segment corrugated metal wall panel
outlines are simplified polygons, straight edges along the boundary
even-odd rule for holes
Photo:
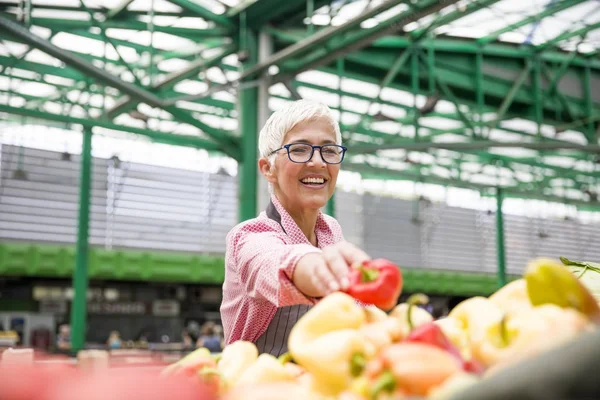
[[[362,196],[356,193],[344,192],[340,190],[336,190],[335,197],[335,215],[343,231],[345,240],[360,248],[363,248],[363,238],[364,234],[363,229],[363,211]]]
[[[223,253],[225,249],[225,236],[237,222],[237,179],[227,175],[183,170],[104,159],[94,158],[90,231],[90,241],[93,245],[117,248],[136,248],[193,252]],[[404,266],[466,271],[495,272],[497,267],[495,213],[452,207],[446,205],[345,192],[336,190],[336,216],[347,240],[362,248],[374,257],[385,257]],[[79,156],[72,155],[70,160],[63,160],[61,153],[3,145],[0,162],[0,240],[18,240],[39,242],[74,243],[76,239],[79,190]],[[600,260],[600,226],[583,224],[576,220],[556,220],[505,215],[505,236],[508,273],[521,274],[528,261],[537,256],[557,257],[562,255],[577,260]],[[26,173],[26,180],[13,176],[20,165]]]
[[[414,203],[393,198],[375,196],[368,194],[363,196],[364,247],[366,252],[373,257],[384,257],[404,266],[422,266],[420,244],[421,226],[412,219],[415,215]]]

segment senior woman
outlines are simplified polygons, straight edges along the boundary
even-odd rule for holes
[[[286,352],[288,335],[295,322],[322,297],[334,291],[347,288],[349,267],[369,259],[367,254],[344,240],[340,224],[332,217],[320,212],[334,193],[337,178],[346,150],[341,144],[340,128],[328,107],[317,102],[300,100],[272,114],[261,131],[259,139],[259,169],[269,184],[271,195],[270,204],[258,217],[238,224],[227,235],[225,276],[221,314],[226,344],[242,339],[255,343],[260,353],[269,353],[277,356]]]

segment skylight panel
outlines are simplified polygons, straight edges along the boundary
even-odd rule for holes
[[[50,37],[51,33],[51,29],[44,27],[33,25],[30,27],[30,31],[37,36],[47,39]]]
[[[42,107],[44,111],[54,114],[61,114],[63,111],[64,105],[60,103],[49,101],[47,101],[43,103]]]
[[[66,32],[61,32],[56,35],[52,38],[52,43],[61,48],[65,50],[68,50],[86,54],[93,54],[94,50],[100,49],[104,49],[104,42],[98,40],[80,36],[76,35]]]
[[[414,95],[411,93],[396,89],[386,87],[381,90],[381,99],[384,100],[400,104],[407,106],[413,106],[414,102]]]
[[[306,99],[314,99],[318,100],[323,103],[328,105],[330,107],[339,107],[339,96],[334,93],[325,92],[320,90],[315,89],[306,87],[299,87],[298,91],[301,96]]]
[[[191,95],[205,92],[208,88],[208,83],[192,80],[185,80],[179,82],[175,85],[174,90],[178,92]]]
[[[2,46],[0,46],[3,50],[7,50],[8,54],[13,56],[20,57],[29,49],[29,46],[20,43],[16,43],[9,40],[3,40],[2,42]]]
[[[202,7],[210,11],[215,14],[222,14],[226,12],[226,7],[220,2],[216,0],[188,0],[191,2],[201,6]]]
[[[56,90],[54,86],[39,82],[22,82],[16,89],[21,93],[32,96],[40,97],[44,97],[48,96]]]
[[[22,107],[26,104],[26,100],[23,98],[17,95],[13,95],[12,97],[11,95],[9,102],[8,102],[10,106],[15,107]]]
[[[301,82],[305,82],[315,84],[321,86],[328,87],[333,89],[337,89],[338,87],[339,78],[335,75],[326,72],[311,70],[309,71],[303,72],[297,75],[296,80]],[[342,83],[343,88],[344,83]],[[344,82],[344,80],[341,81]]]
[[[85,21],[89,21],[91,18],[90,14],[86,11],[72,11],[56,10],[40,8],[33,6],[31,14],[32,18],[49,18],[67,20]]]
[[[405,117],[407,113],[404,109],[397,107],[390,106],[385,104],[381,104],[383,105],[380,105],[380,110],[383,115],[390,118],[397,119],[403,118]]]
[[[212,97],[217,100],[228,101],[226,102],[235,103],[236,101],[236,97],[232,94],[229,92],[225,91],[222,91],[215,93]]]
[[[158,63],[158,68],[163,71],[168,72],[173,72],[182,70],[187,67],[190,63],[190,62],[186,60],[178,59],[174,58],[174,59],[165,60]]]
[[[419,120],[420,123],[427,126],[444,130],[449,129],[455,129],[462,128],[464,124],[460,121],[434,116],[429,117],[421,117]],[[437,106],[436,109],[437,112]]]
[[[154,11],[159,12],[168,12],[181,13],[183,10],[178,6],[166,0],[154,0],[151,2],[147,0],[135,0],[129,5],[128,9],[134,11],[149,11],[153,3],[154,7]]]
[[[388,121],[379,121],[371,123],[370,128],[370,129],[378,132],[385,133],[391,135],[396,135],[398,134],[400,129],[400,125],[396,122]]]
[[[532,158],[537,156],[537,151],[529,149],[519,148],[494,147],[493,147],[488,149],[488,153],[517,158]]]
[[[32,71],[16,68],[12,68],[10,74],[13,77],[21,77],[27,79],[36,79],[38,75],[37,73]]]
[[[74,80],[67,78],[66,78],[48,74],[44,75],[44,80],[49,83],[52,84],[63,86],[72,86],[75,82]]]
[[[568,130],[556,134],[556,138],[561,140],[579,144],[584,145],[588,144],[588,140],[587,139],[582,132],[572,130]]]

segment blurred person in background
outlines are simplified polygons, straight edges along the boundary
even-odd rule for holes
[[[122,342],[119,331],[114,330],[116,331],[111,331],[111,332],[107,340],[107,345],[109,349],[117,349],[121,348]]]
[[[69,350],[71,347],[71,337],[70,326],[66,324],[62,324],[64,325],[60,325],[58,335],[57,333],[56,342],[57,348],[60,350]]]
[[[306,100],[299,100],[272,114],[260,132],[258,169],[269,184],[270,204],[258,217],[238,224],[228,233],[226,241],[225,272],[222,303],[220,308],[226,344],[242,339],[255,343],[261,353],[266,352],[277,356],[287,351],[287,338],[296,321],[313,305],[328,294],[349,287],[348,274],[351,266],[370,259],[367,254],[344,240],[341,227],[336,219],[321,212],[334,193],[338,175],[346,150],[343,146],[339,125],[329,108],[322,103]]]
[[[213,321],[208,321],[204,323],[200,331],[200,335],[196,343],[196,347],[205,347],[210,351],[216,353],[221,352],[222,348],[222,339],[218,332],[217,326]]]

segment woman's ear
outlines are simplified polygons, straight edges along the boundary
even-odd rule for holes
[[[274,165],[272,166],[268,159],[264,158],[260,158],[258,161],[258,166],[260,171],[267,180],[267,181],[271,183],[275,182],[276,178],[274,172]]]

